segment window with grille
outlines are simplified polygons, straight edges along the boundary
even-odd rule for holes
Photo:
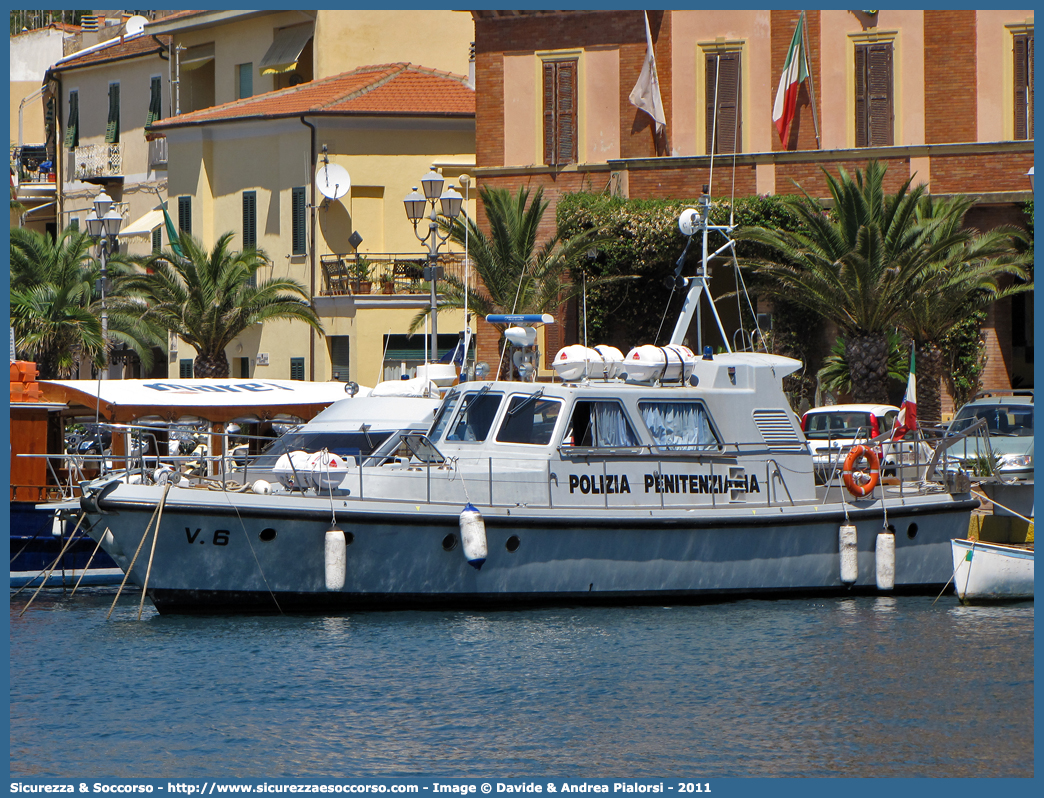
[[[306,200],[305,187],[293,187],[292,192],[292,246],[291,255],[303,255],[306,251]]]
[[[191,219],[191,196],[180,196],[178,199],[178,224],[179,230],[191,234],[192,230]]]
[[[302,381],[305,379],[305,359],[302,357],[298,358],[290,358],[290,379]]]
[[[106,143],[118,143],[120,140],[120,83],[109,83],[109,101],[106,134],[105,139]]]
[[[236,65],[236,98],[247,98],[253,96],[252,83],[252,77],[253,67],[252,62]]]
[[[180,379],[193,379],[193,359],[179,359],[180,373]]]
[[[707,154],[735,153],[741,150],[741,104],[741,52],[707,53],[706,58],[706,132]]]
[[[893,79],[893,42],[878,42],[869,44],[857,44],[855,48],[855,87],[856,147],[892,146],[894,142]]]
[[[550,165],[563,165],[578,162],[577,111],[578,59],[543,61],[543,101],[544,163]]]
[[[146,122],[146,127],[162,118],[162,101],[161,78],[158,76],[152,76],[150,80],[150,102]]]
[[[78,90],[72,90],[69,94],[69,110],[64,142],[64,146],[68,149],[73,149],[79,146],[79,125],[78,102]]]
[[[1014,35],[1014,139],[1019,140],[1032,140],[1034,136],[1034,33]]]

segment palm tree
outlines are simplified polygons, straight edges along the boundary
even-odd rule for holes
[[[124,294],[124,281],[132,268],[118,257],[108,260],[107,270],[112,282],[107,294],[108,337],[103,341],[101,318],[100,263],[89,254],[94,241],[85,233],[69,227],[55,240],[45,234],[22,228],[11,229],[10,263],[11,273],[11,321],[16,337],[16,349],[21,355],[40,363],[42,377],[51,379],[72,376],[81,360],[91,360],[98,369],[107,363],[107,350],[114,344],[123,344],[135,351],[145,368],[152,367],[152,347],[161,343],[158,329],[145,318],[142,305]]]
[[[918,416],[925,424],[938,424],[941,419],[940,389],[944,362],[943,342],[949,332],[973,311],[1006,297],[1033,289],[1023,265],[1028,262],[1029,253],[1017,251],[1017,243],[1025,239],[1023,231],[1010,227],[999,227],[982,234],[961,226],[974,201],[966,197],[955,197],[939,200],[926,195],[919,202],[916,215],[919,222],[930,229],[932,239],[950,240],[953,244],[927,267],[919,282],[918,290],[908,301],[899,318],[899,327],[915,343],[918,368]],[[1002,289],[999,281],[1008,275],[1023,281]]]
[[[845,357],[851,369],[853,394],[856,402],[886,403],[888,372],[888,333],[897,327],[897,318],[921,286],[925,269],[962,240],[959,232],[945,225],[945,219],[918,219],[917,206],[926,189],[922,184],[910,190],[911,176],[895,194],[886,195],[882,184],[886,167],[871,161],[864,172],[857,171],[854,179],[841,168],[839,180],[823,170],[835,206],[829,214],[808,194],[787,199],[804,228],[797,231],[741,228],[734,237],[764,244],[775,251],[775,255],[747,260],[744,264],[755,271],[759,291],[771,298],[784,298],[802,305],[834,323],[845,340]]]
[[[153,273],[138,274],[129,280],[127,288],[137,293],[148,305],[148,315],[163,328],[178,335],[197,350],[193,373],[199,377],[228,378],[231,369],[224,348],[252,324],[274,319],[301,320],[322,333],[322,325],[310,305],[305,287],[292,279],[276,278],[252,285],[260,268],[271,263],[262,250],[231,251],[229,247],[233,232],[223,234],[208,254],[200,241],[183,231],[177,240],[182,256],[169,249],[134,261]]]
[[[569,267],[579,264],[590,248],[601,245],[605,238],[597,231],[591,230],[563,239],[557,233],[538,247],[539,226],[550,203],[543,199],[543,188],[537,188],[530,199],[530,190],[522,186],[514,196],[506,189],[482,186],[480,193],[490,232],[481,231],[475,221],[462,215],[451,222],[439,219],[444,229],[449,229],[451,240],[464,247],[466,234],[469,258],[481,281],[471,281],[466,290],[463,280],[454,275],[447,275],[440,285],[440,309],[464,309],[466,294],[468,307],[481,316],[492,314],[530,314],[551,312],[577,294],[580,288],[569,280]],[[421,327],[430,308],[413,318],[409,331],[411,334]]]

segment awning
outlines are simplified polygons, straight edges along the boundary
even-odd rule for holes
[[[164,223],[162,210],[157,209],[148,212],[136,220],[120,231],[120,237],[135,236],[148,236],[152,234],[155,229]]]
[[[190,47],[186,49],[178,61],[178,66],[181,71],[190,71],[203,66],[207,63],[214,60],[214,45],[212,42],[206,44]]]
[[[275,39],[262,59],[259,66],[260,75],[268,75],[289,72],[295,68],[302,51],[313,35],[313,26],[309,24],[280,29],[275,33]]]

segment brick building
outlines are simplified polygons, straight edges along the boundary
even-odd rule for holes
[[[981,230],[1022,220],[1022,204],[1033,197],[1027,172],[1033,164],[1033,11],[807,11],[806,37],[810,80],[801,84],[795,117],[786,142],[781,141],[771,118],[776,91],[799,16],[798,11],[648,11],[666,128],[658,135],[651,117],[628,102],[647,52],[643,11],[613,11],[475,11],[476,177],[482,185],[543,187],[553,206],[544,221],[551,229],[554,205],[563,192],[612,190],[628,198],[695,198],[709,182],[714,196],[795,193],[798,185],[815,197],[827,196],[821,168],[855,170],[874,158],[888,165],[887,184],[892,191],[912,175],[935,195],[972,194],[978,201],[967,222]],[[987,323],[988,364],[984,387],[1032,386],[1032,295],[996,304]],[[547,349],[552,351],[569,337],[569,318],[548,333]],[[496,336],[482,335],[479,347],[491,347]],[[489,348],[479,357],[496,357]]]

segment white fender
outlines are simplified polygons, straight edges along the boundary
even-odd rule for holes
[[[858,577],[858,567],[857,534],[855,525],[845,524],[840,527],[839,534],[840,569],[840,578],[843,584],[852,584],[856,582]]]
[[[325,586],[328,591],[338,591],[344,587],[346,579],[346,541],[343,531],[336,527],[332,527],[325,532],[325,550],[324,554],[325,570]]]
[[[894,586],[895,568],[895,535],[888,531],[882,531],[877,535],[875,551],[876,573],[876,582],[878,590],[887,591],[892,590]]]
[[[487,544],[483,518],[478,510],[469,502],[461,513],[459,520],[462,548],[468,563],[477,569],[481,568],[487,557]]]

